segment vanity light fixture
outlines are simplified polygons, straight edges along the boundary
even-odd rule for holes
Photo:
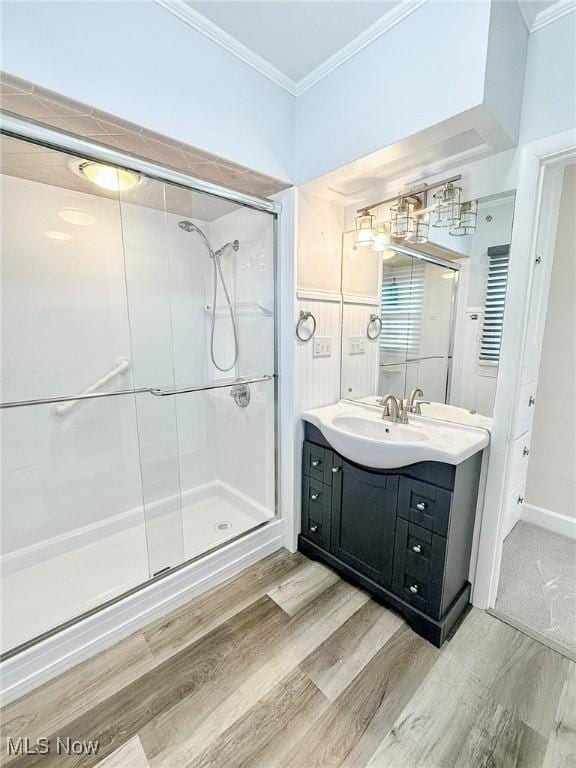
[[[142,175],[137,172],[113,166],[104,163],[93,161],[80,160],[73,158],[69,163],[69,168],[77,175],[89,181],[93,184],[101,188],[110,192],[125,192],[145,182]]]
[[[433,195],[435,202],[435,206],[433,216],[432,226],[438,228],[452,227],[459,221],[460,215],[461,187],[455,187],[452,182],[448,182],[437,192]]]
[[[455,236],[464,236],[474,234],[476,230],[478,209],[478,200],[464,201],[460,206],[460,216],[458,221],[453,224],[450,228],[449,234]]]
[[[397,238],[406,239],[414,227],[414,204],[405,199],[401,198],[396,205],[391,207],[391,236]]]
[[[420,215],[416,215],[414,218],[414,223],[412,229],[406,238],[406,241],[412,243],[427,243],[429,239],[430,216],[429,212],[425,212]]]
[[[377,224],[373,245],[373,250],[377,252],[384,252],[388,247],[390,242],[389,231],[389,225],[385,222],[381,222]]]
[[[356,237],[355,242],[357,246],[366,247],[372,246],[375,240],[374,227],[375,216],[366,211],[362,211],[356,218]]]

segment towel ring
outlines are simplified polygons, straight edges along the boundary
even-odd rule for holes
[[[299,318],[296,327],[296,335],[298,339],[302,342],[306,342],[310,341],[316,332],[317,324],[316,318],[314,316],[310,311],[302,311],[301,309]],[[313,324],[312,331],[306,336],[301,336],[301,331],[304,324],[308,319],[311,319]]]
[[[380,334],[382,326],[382,322],[380,317],[375,314],[371,314],[368,323],[366,333],[368,339],[373,340],[377,339]],[[377,327],[377,331],[373,336],[371,333],[371,328],[373,325]]]

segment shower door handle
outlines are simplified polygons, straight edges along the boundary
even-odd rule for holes
[[[261,377],[249,378],[244,378],[224,379],[203,385],[180,388],[163,390],[165,389],[154,388],[149,390],[152,395],[160,397],[164,397],[193,392],[232,387],[242,385],[257,383],[272,380],[274,377],[270,375],[259,376]]]

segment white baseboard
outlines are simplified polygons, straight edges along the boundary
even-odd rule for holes
[[[276,519],[180,569],[157,580],[119,601],[70,626],[6,660],[0,666],[1,691],[0,704],[5,705],[131,634],[282,547],[283,541],[283,520]]]
[[[576,540],[576,518],[570,517],[550,510],[525,503],[522,507],[520,517],[521,520],[541,527],[545,529]]]

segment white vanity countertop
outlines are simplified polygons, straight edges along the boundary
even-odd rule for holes
[[[468,410],[464,408],[448,404],[437,402],[421,405],[422,415],[449,422],[473,427],[477,427],[492,431],[492,418],[476,413],[472,413]],[[381,407],[380,403],[381,397],[372,395],[352,402],[364,403],[369,405]]]
[[[424,461],[436,461],[456,465],[489,446],[490,434],[486,429],[448,422],[422,416],[410,415],[408,424],[392,423],[382,418],[382,410],[366,405],[349,401],[341,401],[336,404],[306,411],[302,415],[303,419],[316,426],[334,449],[347,459],[364,466],[383,469],[397,468]]]

